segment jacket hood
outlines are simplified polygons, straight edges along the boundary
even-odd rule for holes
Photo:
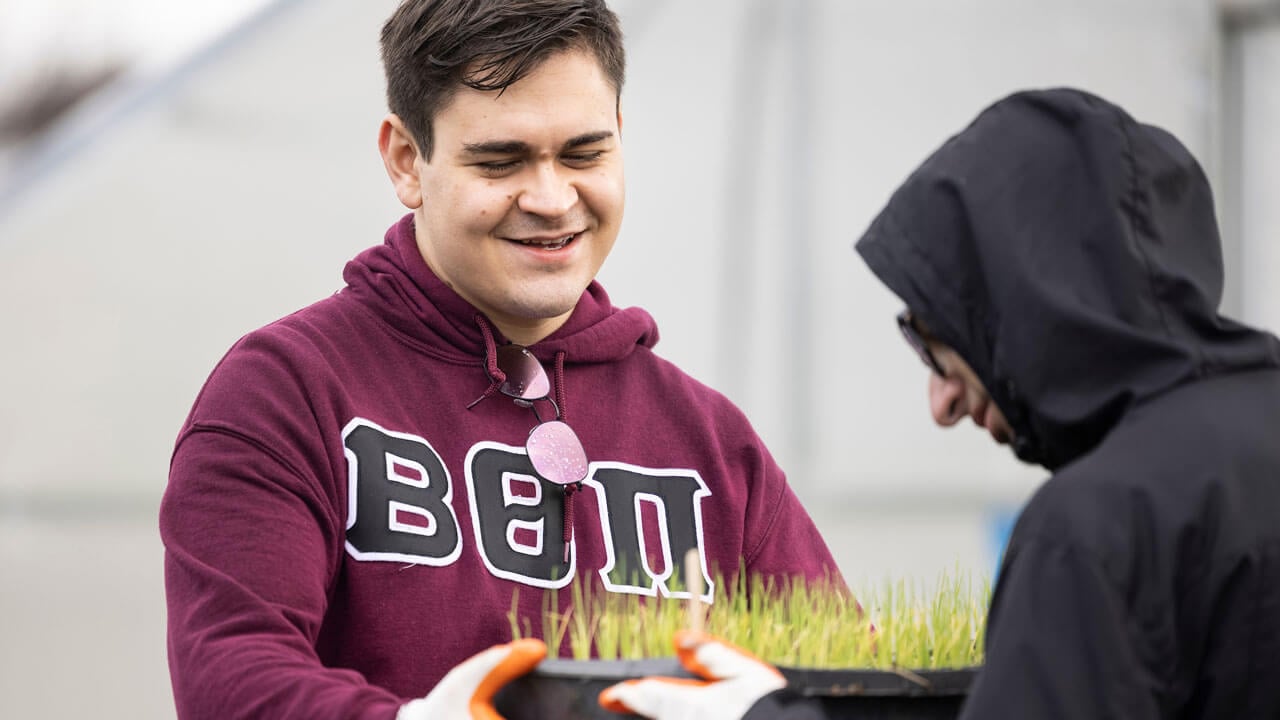
[[[855,247],[872,270],[936,335],[969,363],[1015,431],[1014,450],[1021,459],[1054,469],[1092,449],[1133,404],[1201,377],[1280,364],[1280,345],[1274,337],[1218,315],[1223,283],[1223,262],[1211,191],[1203,171],[1187,149],[1167,131],[1137,122],[1119,107],[1090,94],[1070,89],[1018,92],[988,107],[965,129],[945,142],[899,187]]]
[[[417,247],[412,214],[408,214],[388,230],[383,244],[364,251],[348,263],[344,271],[345,290],[400,332],[424,345],[424,350],[457,361],[483,361],[492,351],[485,334],[499,332],[482,314],[431,272]],[[585,290],[570,318],[554,333],[529,348],[544,363],[559,357],[574,362],[607,362],[622,359],[639,346],[652,347],[658,342],[658,330],[651,316],[641,308],[614,308],[604,288],[595,280]]]

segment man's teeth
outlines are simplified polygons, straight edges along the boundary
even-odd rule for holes
[[[565,247],[575,236],[575,234],[571,234],[557,240],[548,242],[544,241],[530,240],[517,240],[522,245],[538,247],[545,249],[555,250]]]

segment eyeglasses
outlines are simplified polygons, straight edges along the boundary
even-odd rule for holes
[[[908,344],[913,348],[924,364],[940,377],[945,377],[946,373],[930,349],[928,343],[915,325],[913,316],[909,310],[905,310],[896,317],[898,326]]]
[[[514,344],[497,347],[497,365],[507,378],[498,389],[503,394],[514,399],[518,404],[532,409],[539,423],[531,430],[526,443],[526,451],[533,467],[542,477],[557,485],[573,485],[582,481],[587,475],[587,459],[581,443],[575,432],[562,420],[559,407],[550,396],[550,381],[542,365],[527,348]],[[535,403],[542,400],[550,402],[555,412],[555,419],[543,420]]]
[[[568,563],[573,534],[573,496],[588,473],[588,462],[581,441],[569,425],[561,420],[561,409],[550,396],[550,381],[542,365],[527,348],[514,344],[499,346],[496,352],[497,365],[506,378],[499,387],[499,392],[513,399],[517,404],[532,409],[538,422],[530,432],[525,445],[526,453],[536,472],[545,479],[564,488],[565,493],[563,522],[564,562]],[[535,403],[543,400],[549,402],[556,413],[554,419],[543,420]]]

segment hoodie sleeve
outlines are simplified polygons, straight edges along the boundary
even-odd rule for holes
[[[1134,654],[1131,623],[1122,594],[1112,584],[1098,560],[1086,551],[1043,539],[1032,539],[1009,549],[997,586],[988,623],[985,663],[961,714],[962,720],[1051,717],[1063,720],[1155,720],[1162,716],[1154,701],[1152,682]]]
[[[373,687],[354,671],[324,667],[315,649],[326,607],[335,545],[322,503],[307,491],[308,485],[271,449],[226,429],[196,426],[181,437],[171,467],[170,484],[161,506],[161,532],[165,547],[165,577],[168,596],[169,658],[178,718],[278,717],[389,719],[394,717],[401,701],[389,692]]]

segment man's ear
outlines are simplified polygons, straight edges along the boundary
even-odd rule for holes
[[[422,204],[422,195],[417,163],[421,157],[415,141],[400,118],[394,114],[389,114],[384,118],[379,129],[378,146],[386,169],[395,189],[398,199],[409,209],[418,209]]]

